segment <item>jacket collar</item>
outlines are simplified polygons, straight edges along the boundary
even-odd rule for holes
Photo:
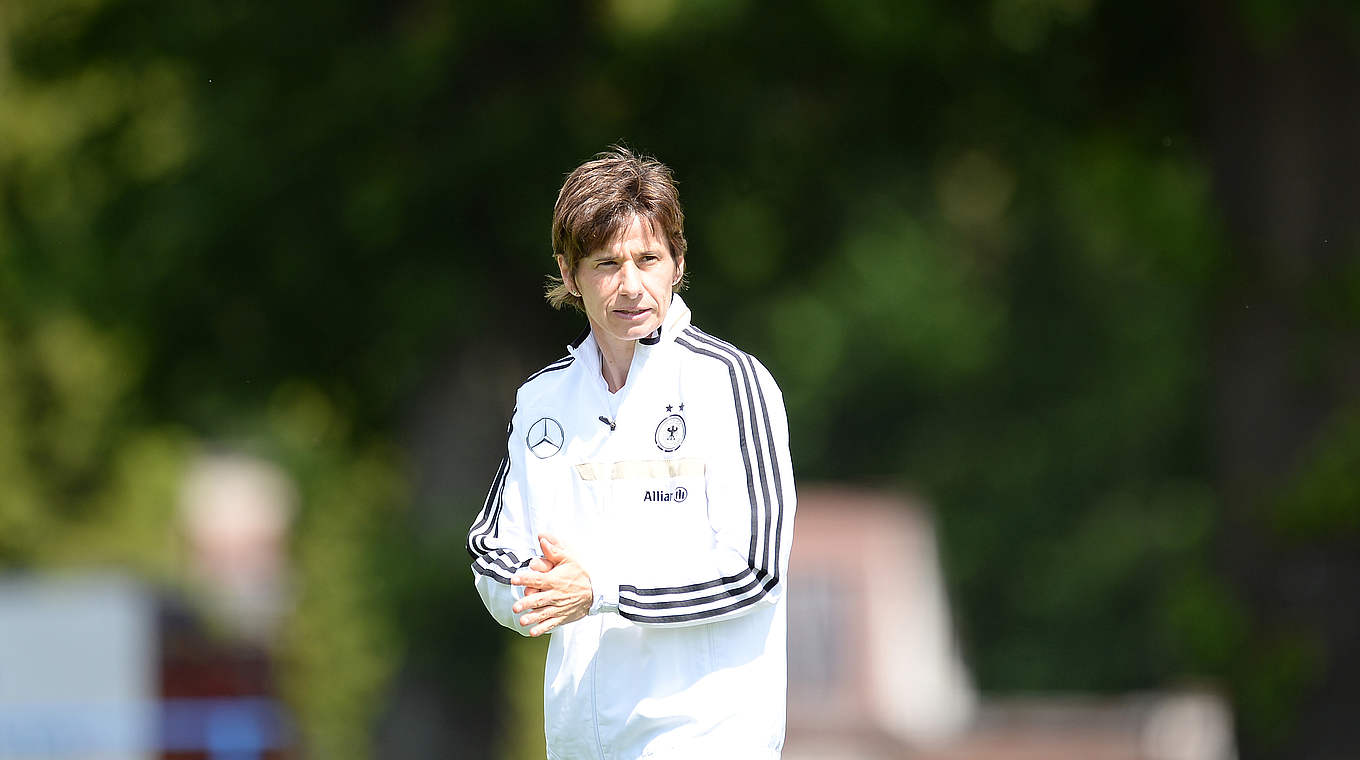
[[[663,324],[649,336],[643,338],[638,341],[641,346],[653,347],[665,341],[670,341],[690,324],[691,313],[684,301],[678,294],[673,294],[671,303]],[[568,344],[567,349],[570,354],[578,358],[583,354],[595,355],[594,341],[589,324]]]

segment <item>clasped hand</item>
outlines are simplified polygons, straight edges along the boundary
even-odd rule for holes
[[[527,567],[519,570],[511,579],[511,584],[525,587],[525,595],[512,606],[513,613],[520,615],[519,621],[522,626],[534,625],[529,634],[536,637],[567,623],[583,618],[588,614],[594,600],[594,591],[588,574],[562,544],[550,534],[539,534],[538,539],[543,556],[534,558]]]

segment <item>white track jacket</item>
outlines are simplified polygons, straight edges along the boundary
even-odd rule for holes
[[[792,539],[795,499],[783,397],[768,371],[748,354],[691,326],[689,308],[675,295],[661,330],[638,344],[625,387],[610,395],[601,375],[599,353],[589,332],[570,345],[568,355],[536,373],[520,388],[509,431],[509,448],[468,538],[476,586],[489,612],[502,624],[527,636],[510,609],[523,590],[508,584],[513,573],[537,555],[537,533],[552,533],[575,554],[591,578],[596,595],[590,616],[551,632],[545,677],[545,727],[549,757],[555,760],[663,758],[778,758],[784,739],[786,678],[784,582]]]

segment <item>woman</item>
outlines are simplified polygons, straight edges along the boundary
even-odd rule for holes
[[[686,243],[677,191],[667,166],[616,146],[571,172],[555,205],[552,235],[560,276],[546,296],[555,307],[570,305],[585,313],[589,325],[562,357],[533,375],[519,388],[507,452],[468,540],[478,592],[494,619],[526,636],[552,632],[545,675],[545,724],[549,758],[778,757],[783,744],[785,692],[785,577],[792,536],[795,500],[782,395],[766,369],[750,356],[693,326],[679,291],[685,284]]]

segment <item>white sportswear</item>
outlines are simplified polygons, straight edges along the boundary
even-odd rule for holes
[[[595,597],[590,616],[552,631],[545,674],[545,733],[552,760],[664,758],[779,758],[785,729],[786,657],[785,578],[791,543],[796,502],[782,395],[766,369],[751,356],[691,326],[689,308],[675,295],[662,328],[637,346],[625,386],[615,395],[606,390],[594,337],[586,333],[569,347],[569,355],[536,372],[520,387],[509,431],[508,451],[467,540],[477,589],[494,619],[526,636],[510,608],[524,591],[508,581],[537,554],[537,533],[552,533],[573,552],[592,579]]]

